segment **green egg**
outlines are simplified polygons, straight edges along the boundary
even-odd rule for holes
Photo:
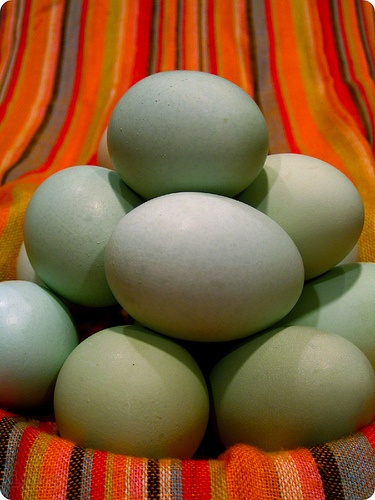
[[[208,421],[209,405],[207,386],[199,367],[191,355],[173,340],[159,335],[138,325],[130,325],[109,328],[96,333],[84,341],[73,351],[64,364],[59,374],[55,389],[54,404],[57,425],[62,436],[83,446],[134,456],[158,458],[190,458],[196,451],[204,435]]]
[[[104,268],[104,250],[112,231],[121,218],[142,201],[126,186],[116,173],[103,167],[87,166],[74,166],[55,173],[41,184],[34,194],[27,208],[24,229],[24,240],[27,256],[38,277],[52,290],[65,299],[81,305],[97,307],[113,305],[116,301],[107,283]]]
[[[315,446],[350,435],[371,422],[375,412],[375,373],[367,357],[352,343],[343,337],[314,328],[299,326],[274,329],[250,338],[221,359],[212,370],[210,380],[213,397],[213,410],[220,440],[227,446],[244,443],[269,451]]]
[[[279,325],[301,325],[310,326],[341,335],[355,344],[368,357],[375,370],[375,263],[369,262],[339,264],[323,275],[305,283],[302,293],[292,310],[280,321]]]
[[[301,254],[304,263],[306,279],[311,279],[327,271],[344,259],[356,244],[361,233],[364,220],[364,209],[362,200],[355,186],[343,173],[331,165],[317,158],[300,154],[285,153],[268,155],[262,170],[254,182],[237,197],[242,201],[248,203],[266,214],[282,226],[294,241]]]
[[[201,191],[233,196],[247,187],[255,178],[262,168],[268,151],[268,133],[265,120],[257,104],[243,89],[226,79],[206,72],[182,70],[158,72],[141,80],[134,85],[121,97],[111,116],[108,128],[108,146],[110,157],[116,171],[129,186],[146,199],[173,192],[184,191]]]

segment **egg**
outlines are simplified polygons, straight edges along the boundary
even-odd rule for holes
[[[46,289],[32,282],[20,280],[0,282],[0,406],[14,410],[19,410],[36,408],[51,401],[56,378],[61,367],[68,356],[78,344],[78,336],[76,328],[68,309],[55,295]]]
[[[120,98],[111,115],[108,127],[108,146],[110,157],[116,171],[131,188],[145,198],[151,198],[172,192],[187,191],[201,191],[233,196],[247,187],[255,178],[262,168],[268,152],[268,131],[264,117],[256,103],[243,89],[226,79],[206,72],[183,70],[172,70],[153,74],[137,82]]]
[[[97,157],[98,165],[105,168],[114,169],[113,164],[109,154],[107,142],[107,132],[108,128],[105,128],[104,132],[103,132],[101,137],[100,140],[97,153]]]
[[[371,422],[375,411],[375,373],[366,356],[352,343],[343,337],[314,328],[299,326],[292,326],[284,328],[277,328],[250,338],[219,361],[212,371],[210,378],[215,419],[219,437],[226,446],[241,442],[269,451],[315,446],[350,435]]]
[[[305,155],[289,153],[268,155],[264,167],[255,181],[239,195],[238,199],[253,206],[266,214],[282,226],[291,237],[299,250],[303,259],[306,279],[310,279],[327,271],[344,259],[356,244],[363,228],[364,210],[361,198],[356,188],[350,180],[336,168],[322,160]]]
[[[29,281],[33,282],[41,286],[44,286],[44,284],[40,278],[36,274],[34,269],[31,264],[27,254],[24,242],[22,242],[19,252],[16,265],[16,279],[20,280]]]
[[[159,335],[138,325],[128,325],[109,328],[94,334],[79,345],[71,354],[63,365],[56,382],[54,405],[56,420],[61,436],[83,446],[133,456],[156,458],[190,458],[198,448],[207,427],[209,408],[208,392],[205,380],[197,364],[188,351],[170,339]]]
[[[182,339],[198,341],[220,341],[240,338],[265,328],[285,316],[295,304],[302,290],[304,279],[302,259],[293,241],[279,225],[259,211],[245,204],[225,196],[196,192],[181,192],[161,196],[145,202],[131,211],[117,224],[106,247],[105,268],[108,283],[114,295],[123,308],[135,319],[145,326],[161,333]]]
[[[339,263],[339,265],[349,263],[354,263],[359,261],[359,247],[357,243],[352,249]]]
[[[113,229],[123,216],[142,202],[123,182],[115,172],[102,167],[81,165],[68,168],[55,173],[41,184],[32,197],[26,211],[24,227],[24,242],[28,257],[35,272],[48,287],[63,298],[77,304],[98,307],[113,305],[116,301],[107,283],[104,267],[104,253],[106,245]]]
[[[375,263],[369,262],[361,262],[359,263],[349,263],[336,266],[325,274],[306,283],[301,294],[294,308],[279,323],[283,325],[302,325],[314,327],[343,336],[355,344],[368,357],[374,368],[375,368],[375,273]]]

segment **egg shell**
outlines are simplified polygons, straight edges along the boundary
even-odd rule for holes
[[[375,373],[366,356],[353,344],[343,337],[313,328],[298,326],[292,326],[273,330],[251,337],[219,361],[212,371],[210,379],[215,419],[219,435],[224,444],[228,446],[241,442],[269,451],[315,446],[350,435],[371,422],[375,411]]]
[[[65,299],[84,306],[106,306],[115,304],[116,300],[111,292],[106,279],[104,268],[104,250],[113,229],[120,219],[142,201],[127,187],[115,172],[102,167],[81,165],[68,168],[54,174],[41,184],[32,197],[27,208],[24,227],[24,241],[29,260],[36,273],[49,288]]]
[[[102,167],[108,168],[113,170],[114,169],[112,161],[109,154],[107,142],[107,132],[108,128],[105,128],[105,129],[100,139],[100,140],[97,153],[97,157],[98,165]]]
[[[285,316],[295,304],[302,290],[304,277],[302,260],[296,247],[286,232],[266,215],[245,204],[227,197],[213,194],[181,192],[162,196],[145,202],[128,214],[118,223],[111,236],[106,249],[105,264],[107,279],[113,293],[123,308],[140,323],[158,332],[182,339],[200,341],[222,341],[243,337],[265,328]]]
[[[41,286],[44,286],[44,284],[35,271],[31,264],[27,254],[24,242],[22,242],[18,256],[16,266],[16,279],[20,280],[33,282]]]
[[[280,321],[279,325],[302,325],[314,327],[343,336],[355,344],[368,358],[375,369],[375,263],[369,262],[360,262],[358,263],[349,263],[336,266],[326,273],[306,283],[301,295],[293,309]]]
[[[112,113],[108,128],[108,149],[114,168],[128,185],[146,199],[173,192],[184,191],[203,191],[232,196],[246,188],[262,169],[268,150],[268,131],[263,115],[255,102],[243,89],[226,79],[206,72],[183,70],[175,70],[153,74],[137,82],[121,97]]]
[[[54,405],[57,425],[61,435],[79,445],[129,455],[154,458],[190,458],[199,446],[207,426],[209,410],[209,401],[207,387],[202,374],[193,357],[173,340],[159,335],[138,325],[128,325],[109,328],[96,333],[84,341],[72,352],[60,371],[55,390]]]
[[[357,243],[348,254],[340,261],[339,265],[349,263],[355,263],[360,261],[359,256],[359,247]]]
[[[76,328],[68,309],[56,296],[46,289],[34,283],[20,280],[0,282],[0,403],[1,407],[17,410],[35,408],[52,400],[54,384],[59,371],[65,360],[78,343],[78,336]]]
[[[344,259],[356,244],[363,228],[364,216],[364,208],[360,195],[351,181],[335,167],[319,159],[305,155],[289,153],[269,155],[262,170],[257,178],[244,192],[239,195],[238,199],[253,206],[266,214],[282,226],[291,237],[300,251],[304,263],[306,279],[310,279],[327,271]]]

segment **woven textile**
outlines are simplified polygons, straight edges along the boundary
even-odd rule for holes
[[[17,255],[23,239],[23,218],[30,197],[41,182],[55,171],[74,165],[96,164],[98,144],[116,102],[132,84],[151,73],[173,69],[200,70],[220,75],[239,85],[254,98],[262,110],[269,130],[271,153],[294,152],[314,156],[326,161],[345,173],[357,187],[365,204],[365,226],[359,242],[360,260],[375,261],[375,14],[369,2],[360,0],[11,0],[1,8],[0,23],[0,280],[14,279]],[[214,500],[283,499],[366,499],[375,491],[375,425],[370,425],[351,437],[310,448],[268,454],[240,443],[211,460],[141,459],[81,448],[58,437],[54,423],[34,420],[0,411],[0,490],[11,499],[210,499]]]

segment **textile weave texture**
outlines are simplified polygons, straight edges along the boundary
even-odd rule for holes
[[[148,74],[173,69],[200,70],[220,75],[240,86],[254,98],[265,116],[270,136],[270,153],[294,152],[314,156],[331,164],[350,178],[360,193],[365,206],[365,224],[359,243],[360,260],[375,262],[375,13],[369,2],[360,0],[11,0],[2,7],[0,19],[0,280],[14,279],[18,253],[23,239],[23,219],[27,205],[35,189],[54,172],[74,165],[97,164],[98,144],[115,104],[130,86]],[[340,499],[365,500],[375,491],[375,425],[370,425],[353,435],[312,448],[270,453],[242,444],[234,446],[212,459],[191,460],[134,458],[82,448],[59,437],[54,422],[33,419],[1,410],[0,415],[0,491],[12,500],[55,499],[175,499],[229,500],[268,499],[307,500]]]

